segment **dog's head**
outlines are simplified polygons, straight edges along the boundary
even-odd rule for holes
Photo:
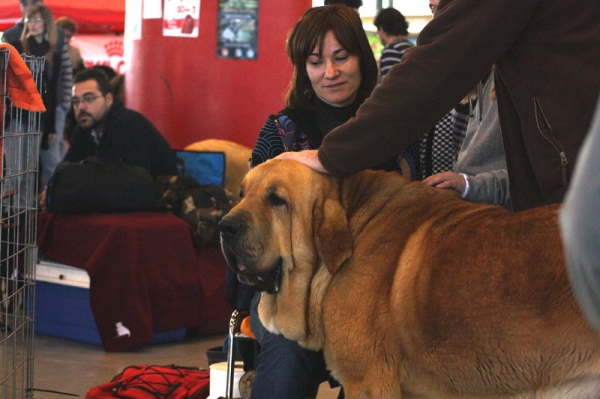
[[[253,285],[258,290],[264,292],[259,311],[264,324],[273,331],[283,330],[283,318],[304,324],[298,317],[305,317],[312,281],[320,266],[326,266],[328,275],[334,274],[343,262],[352,255],[352,240],[345,213],[339,201],[338,180],[320,174],[294,161],[271,160],[248,172],[241,185],[242,200],[220,222],[222,250],[229,266],[237,275],[241,282]]]

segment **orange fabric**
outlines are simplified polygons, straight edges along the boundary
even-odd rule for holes
[[[39,112],[45,112],[46,110],[41,97],[38,91],[32,75],[29,69],[15,48],[11,44],[1,43],[0,49],[10,49],[9,64],[6,73],[8,95],[14,106],[30,111]]]
[[[242,321],[240,325],[240,332],[245,335],[251,338],[256,339],[255,335],[252,331],[250,321],[250,317],[245,317]]]

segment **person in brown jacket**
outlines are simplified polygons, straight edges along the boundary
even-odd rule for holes
[[[402,62],[392,68],[383,82],[362,105],[353,119],[329,133],[318,150],[282,154],[279,158],[293,158],[317,170],[341,176],[351,174],[376,165],[409,145],[460,101],[496,63],[495,81],[499,114],[507,160],[507,167],[513,207],[516,211],[562,201],[580,148],[590,124],[600,89],[600,8],[597,2],[582,2],[575,0],[514,0],[492,1],[468,0],[441,0],[434,19],[424,28],[418,38],[418,45],[405,53]]]

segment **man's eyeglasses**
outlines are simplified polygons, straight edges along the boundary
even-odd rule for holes
[[[26,24],[31,23],[39,23],[43,22],[43,19],[41,17],[37,17],[35,18],[29,19],[25,19],[25,21],[24,21]]]
[[[71,105],[75,108],[77,108],[82,102],[84,105],[88,105],[95,101],[96,99],[100,97],[104,97],[103,95],[99,95],[87,94],[89,95],[84,95],[81,99],[77,98],[72,99],[71,101]]]
[[[436,8],[437,10],[437,5],[433,4],[429,4],[429,7],[432,13],[435,12]]]

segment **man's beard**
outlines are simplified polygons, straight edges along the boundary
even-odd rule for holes
[[[85,111],[81,111],[77,119],[78,119],[78,123],[84,128],[94,128],[99,125],[99,123],[103,120],[101,119],[99,120],[95,120],[93,116]],[[80,119],[82,115],[88,116],[87,117],[87,119],[85,123],[86,124],[82,123]]]

